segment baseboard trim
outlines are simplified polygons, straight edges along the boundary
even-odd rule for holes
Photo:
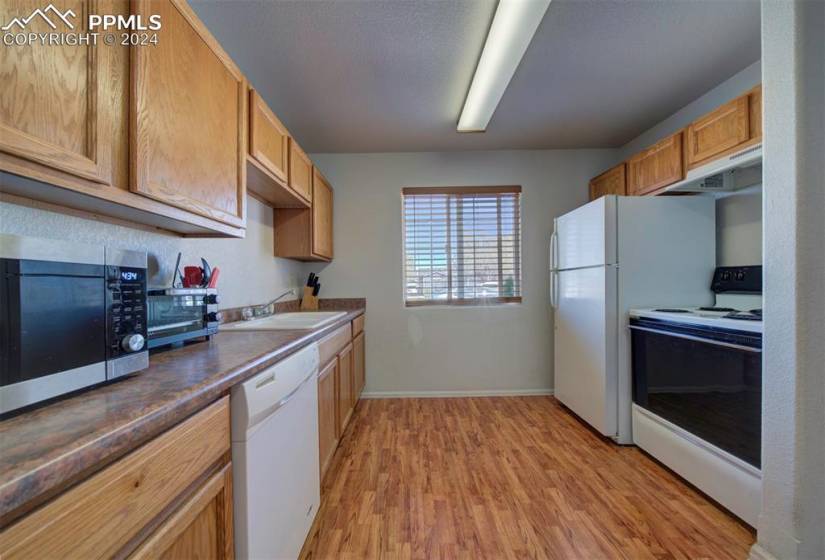
[[[779,560],[769,552],[757,542],[751,547],[749,556],[749,560]]]
[[[553,395],[553,389],[514,389],[512,390],[486,390],[464,391],[366,391],[362,393],[361,398],[372,399],[401,398],[449,398],[472,397],[496,397],[519,396],[546,396]]]

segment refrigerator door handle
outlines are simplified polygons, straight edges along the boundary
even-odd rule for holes
[[[554,226],[554,230],[551,235],[550,244],[550,270],[557,270],[557,244],[558,238],[557,233]]]
[[[551,271],[550,286],[550,304],[553,309],[557,309],[558,300],[556,296],[557,292],[557,288],[558,282],[557,278],[558,274],[555,270]]]

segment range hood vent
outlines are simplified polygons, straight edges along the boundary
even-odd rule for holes
[[[723,192],[737,190],[761,183],[762,179],[762,144],[760,143],[723,157],[691,170],[687,174],[685,179],[666,188],[664,192]]]

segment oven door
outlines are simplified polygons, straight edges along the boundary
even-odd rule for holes
[[[700,327],[655,320],[631,318],[632,339],[633,400],[639,406],[758,468],[761,454],[761,335],[757,333]]]
[[[203,335],[207,334],[204,317],[207,312],[207,308],[204,302],[204,292],[199,292],[191,294],[175,294],[171,295],[150,293],[147,304],[148,308],[148,325],[149,348],[172,344]]]
[[[105,292],[104,269],[102,265],[68,263],[15,259],[0,259],[0,414],[97,383],[105,381]]]

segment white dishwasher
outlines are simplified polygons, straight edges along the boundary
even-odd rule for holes
[[[236,556],[239,560],[296,559],[320,505],[317,380],[319,357],[317,344],[312,344],[232,389],[231,400],[235,546]]]

